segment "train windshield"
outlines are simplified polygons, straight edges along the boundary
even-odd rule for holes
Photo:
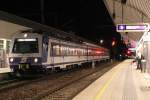
[[[13,48],[12,52],[15,53],[38,53],[39,52],[38,43],[38,39],[37,38],[35,39],[15,39]]]

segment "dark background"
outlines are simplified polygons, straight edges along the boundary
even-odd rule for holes
[[[115,49],[118,54],[122,52],[125,48],[124,42],[121,39],[121,38],[120,34],[116,32],[116,29],[114,24],[103,2],[103,0],[44,0],[44,24],[63,30],[72,34],[75,34],[90,40],[94,41],[94,42],[99,44],[100,39],[104,39],[104,43],[102,44],[101,45],[110,49],[113,49],[112,45],[112,41],[115,41],[116,45],[115,44]],[[42,23],[41,20],[41,0],[0,0],[0,10],[8,12],[37,22]]]

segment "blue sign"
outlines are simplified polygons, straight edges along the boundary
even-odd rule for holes
[[[149,31],[150,27],[149,29],[149,24],[147,23],[140,23],[138,24],[118,24],[116,28],[117,28],[117,32],[142,32]]]

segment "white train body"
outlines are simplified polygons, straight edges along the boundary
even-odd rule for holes
[[[66,41],[59,39],[54,38],[47,36],[42,35],[35,33],[22,33],[14,35],[14,36],[12,40],[10,53],[9,56],[9,64],[11,68],[15,71],[22,70],[22,71],[42,69],[53,68],[61,68],[59,69],[65,68],[70,65],[78,64],[79,65],[86,62],[98,61],[102,60],[109,59],[109,51],[106,49],[102,47],[94,45],[89,43],[83,44],[79,44],[68,41]]]

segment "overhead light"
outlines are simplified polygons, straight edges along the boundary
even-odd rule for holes
[[[26,41],[36,41],[36,39],[17,39],[17,41],[21,42]]]

